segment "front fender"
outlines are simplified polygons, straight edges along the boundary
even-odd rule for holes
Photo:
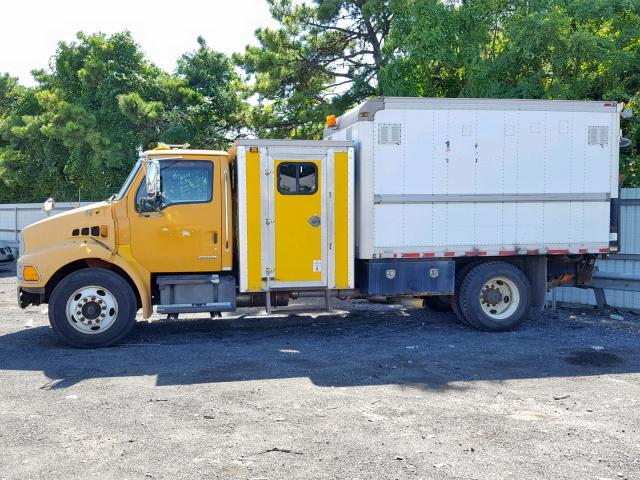
[[[37,268],[40,278],[39,282],[27,282],[18,277],[18,286],[28,288],[43,288],[59,270],[71,263],[81,260],[98,259],[117,266],[128,274],[138,291],[142,306],[144,318],[148,318],[152,312],[152,307],[150,285],[150,273],[138,264],[131,255],[128,255],[126,249],[120,254],[111,250],[103,243],[93,239],[89,238],[81,241],[68,242],[50,245],[36,251],[25,254],[18,261],[18,276],[22,270],[22,265],[31,265]]]

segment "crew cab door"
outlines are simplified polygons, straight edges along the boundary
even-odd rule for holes
[[[146,195],[146,186],[144,177],[138,186],[135,199],[129,206],[130,236],[132,254],[136,260],[150,272],[208,272],[221,270],[222,237],[221,224],[222,192],[218,191],[220,174],[219,161],[215,159],[159,159],[162,197],[162,206],[159,212],[140,212],[140,199]]]
[[[273,180],[270,185],[271,197],[269,219],[265,222],[269,231],[274,287],[323,287],[327,285],[326,264],[327,247],[325,200],[323,187],[324,177],[323,167],[325,163],[324,156],[303,159],[293,158],[284,159],[274,155],[269,157],[270,169],[273,173]]]

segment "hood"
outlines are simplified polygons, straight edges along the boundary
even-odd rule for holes
[[[115,231],[111,204],[107,202],[99,202],[60,213],[27,226],[22,231],[22,253],[28,253],[61,241],[83,240],[93,236],[109,246],[114,247],[114,235]]]

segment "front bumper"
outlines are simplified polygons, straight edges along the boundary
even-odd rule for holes
[[[31,305],[36,306],[40,305],[44,303],[45,297],[45,287],[25,287],[17,286],[17,295],[18,305],[23,309]]]

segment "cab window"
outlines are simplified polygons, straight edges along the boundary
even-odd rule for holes
[[[163,208],[178,204],[209,203],[213,197],[213,162],[203,160],[160,160],[161,178],[161,187],[163,203]],[[146,185],[143,180],[136,193],[136,208],[137,210],[141,199],[147,195]]]

